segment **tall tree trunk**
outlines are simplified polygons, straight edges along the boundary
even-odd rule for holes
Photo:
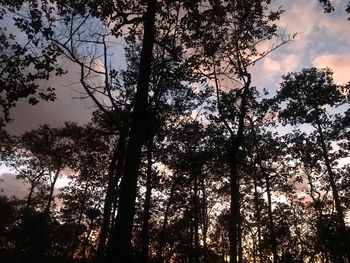
[[[270,179],[269,174],[265,170],[262,164],[262,160],[260,156],[260,150],[258,144],[258,139],[256,138],[256,134],[253,121],[251,126],[253,137],[254,143],[256,147],[257,157],[257,163],[259,166],[261,172],[265,179],[267,197],[268,201],[268,227],[270,235],[271,241],[271,247],[273,259],[273,263],[277,263],[278,259],[276,239],[274,229],[272,209],[271,188]],[[255,208],[257,213],[258,223],[258,227],[259,249],[259,258],[260,262],[262,261],[261,240],[261,232],[260,234],[261,228],[260,220],[261,218],[259,208],[258,198],[257,183],[257,174],[254,175]]]
[[[194,233],[194,261],[195,263],[199,263],[199,254],[200,250],[199,241],[199,216],[198,187],[198,169],[196,166],[193,172],[194,187],[193,188],[193,213]]]
[[[141,234],[141,250],[140,263],[145,263],[149,262],[148,256],[149,252],[149,230],[150,208],[151,204],[152,182],[152,162],[153,140],[153,136],[149,141],[147,147],[147,168],[146,189],[144,207],[143,218]]]
[[[258,247],[259,263],[262,263],[263,261],[262,256],[262,252],[261,243],[262,245],[261,238],[261,217],[259,203],[259,195],[257,187],[257,182],[256,173],[254,176],[254,199],[256,214],[257,227],[258,243]]]
[[[183,242],[185,246],[188,245],[189,247],[189,251],[193,252],[192,253],[189,257],[188,262],[193,263],[195,258],[194,253],[193,255],[194,241],[194,220],[192,215],[191,217],[191,212],[193,211],[189,211],[190,215],[189,222],[189,229],[186,230],[189,231],[189,235],[190,237],[188,242],[190,243],[186,244],[184,243],[187,241],[183,241]]]
[[[87,257],[86,252],[89,241],[89,237],[90,237],[92,231],[93,221],[94,220],[91,220],[88,226],[88,230],[86,234],[86,236],[84,240],[82,251],[83,257],[83,262],[86,262]]]
[[[271,190],[270,179],[268,174],[264,169],[260,161],[260,165],[261,171],[263,174],[265,178],[266,188],[267,197],[268,201],[268,218],[269,222],[268,226],[270,234],[271,240],[271,246],[273,257],[273,262],[276,263],[277,263],[278,259],[276,243],[273,220],[272,209]]]
[[[242,237],[242,214],[240,214],[238,226],[238,262],[241,263],[243,262],[243,254]]]
[[[256,242],[255,237],[253,231],[252,233],[252,247],[253,253],[252,251],[253,257],[253,263],[257,263],[256,260],[256,253],[257,255],[256,248]]]
[[[84,211],[86,198],[86,194],[88,189],[88,185],[89,184],[85,183],[84,191],[82,201],[80,205],[80,212],[78,218],[77,225],[80,226],[83,218]],[[73,243],[71,248],[70,257],[72,259],[74,259],[74,253],[77,248],[79,244],[79,235],[77,232],[75,236],[74,234],[74,238]]]
[[[31,184],[29,193],[27,198],[26,205],[26,210],[28,210],[31,204],[33,196],[34,190],[36,186],[36,184]]]
[[[339,195],[335,181],[334,177],[335,177],[330,163],[329,156],[327,148],[324,137],[322,128],[319,122],[318,121],[317,125],[319,136],[319,137],[321,144],[322,152],[326,167],[332,192],[336,210],[338,215],[338,223],[342,230],[346,229],[345,228],[344,217],[343,210],[341,206],[341,202],[339,196]]]
[[[332,191],[334,201],[337,214],[338,224],[338,233],[340,241],[342,248],[342,253],[349,263],[350,261],[350,257],[349,246],[346,241],[346,228],[344,219],[344,215],[337,187],[335,181],[335,176],[333,172],[329,158],[329,153],[326,144],[322,128],[319,120],[319,116],[318,114],[316,119],[319,138],[321,144],[322,152],[326,167],[329,179],[329,181]]]
[[[238,249],[238,229],[240,210],[240,194],[239,190],[240,180],[238,176],[237,165],[238,158],[236,150],[232,149],[231,152],[230,175],[230,197],[231,201],[230,212],[230,225],[229,229],[230,251],[230,263],[237,263]],[[233,148],[237,148],[238,152],[238,146]]]
[[[207,240],[208,224],[208,220],[207,201],[207,196],[206,192],[205,179],[203,175],[202,177],[201,184],[203,208],[203,227],[202,232],[203,232],[202,236],[203,240],[203,251],[204,249],[203,258],[203,263],[206,263],[207,261]]]
[[[240,194],[239,190],[240,184],[240,179],[238,173],[238,160],[239,148],[243,141],[244,121],[246,113],[247,97],[251,82],[250,75],[247,73],[246,77],[248,78],[245,84],[241,98],[240,112],[238,126],[237,135],[235,136],[231,135],[231,144],[229,153],[230,163],[230,200],[231,198],[230,215],[229,237],[230,243],[230,263],[237,263],[238,250],[239,242],[239,234],[238,227],[240,219]]]
[[[53,200],[53,195],[55,186],[61,170],[61,165],[59,165],[56,171],[53,179],[50,185],[50,189],[48,198],[46,207],[44,211],[45,214],[47,218],[50,216],[50,212],[51,204]]]
[[[166,230],[168,223],[168,219],[169,215],[170,207],[173,201],[173,197],[175,189],[175,188],[177,185],[179,178],[178,178],[174,180],[171,187],[169,197],[164,214],[164,218],[161,230],[160,229],[159,241],[157,251],[157,258],[159,262],[163,262],[163,250],[165,243],[165,238]]]
[[[152,58],[152,54],[155,38],[155,20],[157,0],[148,0],[147,10],[144,16],[144,31],[137,86],[137,90],[135,98],[135,105],[132,116],[129,139],[126,151],[126,155],[124,171],[120,186],[120,193],[116,223],[114,231],[115,233],[113,243],[112,253],[109,262],[112,263],[116,262],[125,263],[131,262],[131,243],[133,223],[135,208],[135,203],[137,186],[137,182],[140,164],[141,154],[141,150],[144,139],[145,127],[145,117],[147,110],[148,93],[151,70]]]
[[[106,247],[106,258],[108,258],[111,256],[112,248],[112,242],[114,234],[116,234],[110,229],[114,229],[115,225],[116,217],[115,217],[118,206],[119,192],[118,182],[121,177],[123,173],[125,157],[125,144],[124,146],[124,150],[120,153],[122,154],[121,158],[121,162],[117,162],[117,164],[115,170],[117,180],[116,185],[114,192],[112,204],[111,220],[109,230],[110,228],[109,235],[109,236]]]
[[[113,152],[108,172],[108,179],[106,195],[104,204],[103,213],[103,221],[101,229],[99,236],[99,240],[97,249],[96,254],[96,262],[101,262],[105,254],[106,245],[106,241],[110,227],[112,210],[112,206],[116,192],[118,182],[120,178],[121,174],[117,168],[120,166],[122,167],[122,164],[124,160],[124,155],[126,140],[126,136],[127,132],[126,130],[122,130],[119,137],[118,142]]]
[[[114,234],[116,234],[111,230],[115,228],[116,214],[116,213],[118,206],[119,194],[119,190],[118,185],[115,191],[115,195],[113,199],[112,210],[111,220],[110,227],[109,236],[107,242],[105,254],[106,254],[105,259],[109,259],[110,258],[112,253],[113,247]],[[123,171],[121,169],[120,174],[121,176],[123,172]],[[117,166],[117,173],[118,171],[118,164]],[[123,168],[124,167],[120,168],[123,169]]]

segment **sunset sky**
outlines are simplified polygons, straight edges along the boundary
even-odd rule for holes
[[[34,29],[43,39],[36,43],[27,31],[17,28],[20,18],[30,13],[32,28],[36,24],[34,12],[23,5],[14,13],[1,16],[0,37],[8,33],[29,52],[39,57],[50,55],[44,46],[56,43],[63,54],[57,58],[57,66],[68,72],[60,76],[53,75],[47,80],[39,79],[37,84],[55,89],[56,98],[54,102],[41,101],[35,106],[28,104],[29,98],[21,100],[10,111],[11,120],[5,128],[13,139],[3,138],[0,155],[0,195],[4,204],[13,206],[18,223],[13,224],[12,215],[3,232],[9,236],[1,245],[15,256],[20,251],[25,256],[49,258],[64,247],[61,259],[98,261],[99,257],[111,258],[126,251],[125,255],[114,257],[119,261],[140,260],[141,256],[168,261],[187,258],[212,261],[225,257],[229,262],[260,261],[288,262],[295,258],[329,262],[349,261],[346,231],[350,226],[349,197],[347,193],[350,159],[347,132],[349,101],[341,98],[335,106],[323,97],[339,99],[336,89],[343,91],[338,85],[327,89],[319,101],[317,95],[323,89],[311,77],[285,83],[276,97],[284,75],[311,67],[332,69],[335,84],[350,84],[350,14],[345,11],[350,0],[330,0],[335,12],[325,13],[320,0],[271,0],[271,11],[283,10],[277,24],[277,37],[263,43],[261,34],[250,40],[246,31],[260,29],[261,20],[244,21],[249,29],[241,25],[241,19],[251,17],[233,10],[228,21],[239,20],[238,24],[224,24],[223,20],[208,15],[207,25],[221,21],[220,29],[233,28],[219,46],[210,36],[208,45],[192,45],[178,35],[184,32],[194,39],[189,26],[179,30],[187,14],[193,15],[181,1],[171,11],[182,19],[178,21],[161,15],[158,2],[170,10],[162,0],[143,2],[147,10],[144,15],[132,9],[130,24],[124,7],[107,5],[108,9],[120,11],[127,17],[125,29],[116,40],[112,28],[118,19],[100,20],[94,16],[101,8],[86,11],[84,6],[66,20],[61,17],[47,18],[38,10],[41,31]],[[203,49],[209,63],[192,63],[187,70],[193,75],[202,70],[205,80],[182,78],[186,73],[178,73],[163,55],[162,64],[153,63],[150,43],[154,43],[154,58],[159,44],[156,39],[163,43],[183,44],[185,56],[193,58]],[[97,105],[116,110],[106,124],[114,133],[97,131],[89,126],[84,130],[66,129],[48,133],[56,140],[20,136],[45,124],[53,127],[64,127],[65,121],[83,125],[90,122]],[[130,53],[139,48],[142,52],[140,78],[133,83],[145,94],[132,99],[133,91],[120,79],[127,64],[125,57],[135,58],[130,64],[137,65],[138,52]],[[182,115],[170,112],[158,119],[158,113],[164,108],[158,96],[171,106],[181,104],[173,93],[181,91],[163,74],[176,77],[187,89],[185,94],[195,106],[184,109],[176,108]],[[125,35],[132,34],[129,27],[138,27],[135,32],[145,26],[145,38],[138,47],[127,47]],[[190,95],[191,91],[199,93],[210,85],[214,86],[208,98],[201,100]],[[36,219],[40,228],[33,228],[33,241],[27,238],[26,227]],[[134,115],[119,113],[123,98],[131,111],[136,104]],[[26,64],[24,72],[30,76],[37,67]],[[146,78],[142,77],[159,69],[163,76]],[[262,98],[251,99],[250,92],[256,87]],[[8,81],[10,63],[2,59]],[[42,240],[37,250],[36,233],[44,234]],[[5,43],[0,53],[12,55]],[[263,98],[273,98],[276,103],[264,104]],[[268,54],[255,60],[247,55]],[[306,86],[314,88],[311,93],[302,93]],[[157,27],[164,40],[152,33]],[[126,73],[137,79],[137,70]],[[204,0],[198,8],[210,8]],[[49,41],[51,32],[53,42],[40,45],[42,41]],[[252,42],[252,49],[239,42]],[[199,32],[200,40],[204,42],[206,34]],[[212,7],[218,17],[222,9]],[[157,23],[169,23],[170,27],[162,27]],[[250,10],[261,10],[248,3]],[[118,122],[116,130],[109,122]],[[280,40],[290,40],[279,47]],[[304,99],[309,94],[317,99]],[[112,101],[120,93],[121,100]],[[161,48],[164,55],[171,51]],[[150,100],[146,98],[148,85]]]
[[[334,80],[340,84],[350,81],[350,21],[347,20],[348,16],[345,12],[346,1],[340,0],[334,0],[335,12],[328,14],[324,14],[322,7],[317,0],[272,0],[273,5],[285,10],[278,22],[280,31],[290,35],[297,34],[294,40],[275,51],[251,68],[253,83],[259,88],[265,88],[272,93],[277,89],[283,75],[292,71],[298,71],[305,67],[330,67],[334,72]],[[70,72],[62,77],[54,77],[44,84],[56,87],[57,100],[53,102],[42,102],[35,106],[31,106],[24,102],[19,103],[17,107],[12,111],[13,123],[9,124],[7,128],[10,133],[18,135],[26,131],[37,128],[41,124],[47,123],[53,126],[60,126],[66,121],[77,122],[81,124],[89,121],[91,117],[91,112],[96,109],[90,99],[79,100],[81,88],[79,82],[79,70],[70,63],[62,60],[63,67]],[[20,196],[24,195],[27,187],[11,181],[12,176],[5,175],[9,170],[3,165],[0,169],[0,176],[5,180],[0,188],[6,189],[8,195],[12,195],[15,187]],[[118,44],[113,47],[120,53],[123,44]]]
[[[350,23],[347,19],[348,15],[344,11],[347,1],[339,0],[332,1],[336,9],[334,13],[328,14],[324,14],[321,6],[318,1],[314,0],[302,1],[304,0],[297,0],[291,1],[285,0],[283,1],[273,1],[276,5],[280,4],[285,11],[278,24],[282,30],[284,29],[290,34],[297,33],[295,40],[276,51],[263,60],[254,70],[258,84],[264,86],[270,90],[276,88],[281,80],[281,76],[291,71],[299,71],[305,67],[330,67],[334,72],[334,78],[337,83],[347,83],[350,79],[350,65],[349,61],[350,57]]]
[[[275,51],[250,69],[254,84],[261,88],[265,88],[272,92],[278,88],[278,84],[281,80],[281,76],[291,71],[298,71],[305,67],[330,67],[334,72],[334,78],[337,83],[347,83],[350,79],[350,23],[347,19],[348,15],[345,11],[346,1],[340,0],[334,0],[335,12],[328,14],[324,14],[322,7],[317,0],[272,0],[273,5],[285,10],[278,22],[281,32],[285,32],[290,35],[297,34],[294,40]],[[48,103],[43,102],[36,106],[30,106],[25,103],[19,103],[17,108],[12,111],[14,122],[8,125],[8,130],[13,134],[19,134],[26,130],[30,130],[42,123],[47,123],[54,126],[59,126],[65,121],[71,121],[81,123],[88,121],[94,108],[92,103],[89,99],[81,100],[79,92],[80,88],[78,71],[69,63],[65,61],[64,66],[70,73],[62,77],[53,77],[47,84],[51,85],[56,88],[57,101]],[[117,45],[115,49],[120,49],[122,45]]]

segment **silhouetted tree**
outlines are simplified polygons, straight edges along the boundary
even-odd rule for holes
[[[331,152],[330,142],[336,138],[332,138],[332,130],[334,123],[332,116],[329,112],[331,107],[338,107],[343,101],[343,96],[341,92],[341,86],[333,83],[332,72],[328,69],[319,70],[315,68],[309,69],[304,69],[299,73],[290,73],[282,78],[285,80],[281,83],[281,89],[277,94],[276,99],[281,102],[286,102],[286,107],[281,109],[279,115],[285,124],[289,123],[293,125],[300,124],[308,124],[312,126],[315,131],[316,142],[315,146],[321,150],[323,160],[328,177],[327,180],[331,188],[337,214],[337,222],[338,234],[342,244],[343,254],[347,251],[343,234],[346,230],[344,219],[344,214],[338,189],[336,182],[336,175],[332,166]]]

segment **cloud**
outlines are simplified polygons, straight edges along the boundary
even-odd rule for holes
[[[350,35],[345,32],[349,32],[350,27],[349,26],[349,22],[345,19],[349,16],[345,11],[345,10],[347,6],[347,1],[339,0],[333,0],[333,4],[335,8],[335,12],[328,14],[323,15],[319,20],[319,25],[323,30],[328,32],[338,39],[343,39],[348,41],[348,44],[350,41]]]
[[[17,179],[15,174],[9,173],[2,173],[0,176],[1,183],[0,184],[1,195],[6,195],[4,196],[12,197],[14,196],[20,199],[21,199],[25,198],[28,194],[29,190],[29,185],[20,180]]]
[[[350,63],[349,65],[350,58],[350,54],[335,54],[337,55],[331,54],[323,54],[325,55],[320,55],[314,59],[313,64],[315,66],[319,68],[323,68],[327,67],[331,68],[334,72],[334,81],[339,84],[343,84],[349,82],[350,80],[349,71],[350,73]]]
[[[281,64],[277,61],[270,58],[266,58],[263,63],[265,70],[267,70],[269,72],[279,72],[281,69]]]
[[[305,48],[310,42],[310,36],[313,31],[319,15],[319,10],[317,10],[317,1],[312,1],[297,0],[293,1],[282,1],[282,9],[285,10],[277,24],[281,32],[286,31],[286,33],[291,34],[297,33],[296,38],[294,43],[293,41],[292,49],[300,51],[305,49]]]
[[[275,74],[284,74],[288,72],[292,71],[296,69],[299,63],[299,58],[297,55],[291,54],[290,55],[282,56],[278,59],[266,58],[263,63],[263,66],[266,71]]]
[[[44,85],[54,87],[57,99],[53,102],[48,102],[42,101],[38,104],[34,106],[30,105],[24,100],[18,102],[16,107],[11,112],[11,116],[14,120],[12,123],[8,124],[7,129],[10,134],[18,135],[22,133],[39,127],[40,124],[48,124],[54,127],[58,127],[63,125],[65,121],[76,122],[80,124],[88,122],[91,118],[91,112],[96,109],[96,108],[90,98],[84,99],[80,99],[83,95],[83,90],[79,82],[79,73],[77,67],[71,63],[66,61],[62,61],[64,69],[68,70],[67,74],[60,77],[54,76],[47,81],[40,84]]]
[[[3,172],[5,173],[0,173],[0,195],[4,195],[8,197],[15,197],[19,199],[26,199],[28,195],[30,187],[30,185],[22,180],[23,179],[17,179],[17,175],[13,173]],[[56,195],[60,193],[60,188],[67,186],[71,179],[69,178],[63,173],[61,177],[57,180],[54,190],[54,195]],[[0,171],[3,170],[7,170],[2,166],[0,166]]]
[[[312,1],[306,1],[302,0],[288,1],[284,0],[282,3],[282,9],[285,10],[277,24],[281,27],[286,28],[289,32],[294,33],[298,32],[304,35],[310,34],[313,28],[315,22],[315,18],[319,15],[316,7],[318,2],[314,0]]]

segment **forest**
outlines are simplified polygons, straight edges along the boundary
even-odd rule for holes
[[[335,81],[333,69],[312,67],[284,74],[277,86],[267,89],[255,84],[256,65],[278,50],[295,41],[296,32],[287,32],[276,25],[286,12],[276,1],[262,0],[0,0],[0,165],[12,170],[18,185],[26,186],[25,198],[5,195],[0,176],[0,262],[115,263],[268,263],[350,263],[350,82],[341,84]],[[46,124],[21,134],[13,134],[6,128],[17,118],[12,114],[20,102],[35,106],[56,100],[56,90],[48,80],[68,77],[72,67],[81,90],[79,99],[92,101],[92,120],[84,123],[66,122],[58,127]],[[318,6],[318,12],[332,15],[335,1],[314,0]],[[342,11],[350,15],[350,1]]]

